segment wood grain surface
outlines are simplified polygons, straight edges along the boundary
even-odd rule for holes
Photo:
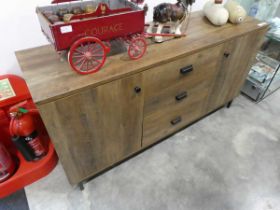
[[[216,46],[185,57],[161,66],[156,67],[144,72],[144,88],[145,92],[144,107],[143,141],[143,145],[146,146],[155,142],[192,122],[202,116],[206,113],[205,107],[205,103],[206,102],[218,71],[220,63],[220,59],[223,55],[224,44],[221,44]],[[181,74],[180,69],[191,64],[194,69],[185,75]],[[180,117],[182,121],[175,125],[169,123],[177,117]],[[183,93],[187,96],[179,101],[175,98]]]
[[[205,114],[204,104],[209,94],[209,86],[213,80],[209,79],[205,80],[193,87],[188,89],[188,97],[183,101],[179,103],[162,107],[156,111],[144,117],[143,130],[143,146],[148,146],[184,127],[193,121],[196,120]],[[179,122],[175,124],[172,124],[172,121],[178,119],[176,118],[180,118]],[[174,100],[174,97],[171,98]]]
[[[39,106],[41,115],[55,146],[57,152],[70,182],[76,184],[96,173],[110,166],[133,153],[141,149],[142,129],[143,103],[143,98],[142,93],[135,93],[134,88],[137,86],[141,87],[142,79],[141,73],[137,75],[129,77],[103,85],[99,87],[86,90],[78,94],[53,102]]]
[[[146,54],[141,60],[135,61],[129,60],[127,53],[112,56],[108,58],[106,64],[99,73],[83,76],[79,75],[72,70],[67,61],[61,61],[51,45],[44,46],[16,52],[17,57],[25,78],[29,87],[35,103],[40,104],[52,101],[78,92],[84,89],[97,86],[120,78],[129,75],[139,72],[158,65],[167,63],[178,58],[210,46],[216,45],[236,37],[252,31],[268,27],[266,26],[258,26],[258,21],[248,17],[245,22],[239,25],[233,25],[229,23],[221,27],[215,27],[203,16],[202,12],[196,12],[192,14],[187,36],[183,38],[177,39],[160,44],[150,45]],[[41,33],[40,29],[38,27],[38,33]]]
[[[249,70],[250,64],[262,42],[267,25],[258,25],[260,22],[248,17],[245,22],[239,25],[227,24],[221,27],[212,26],[201,12],[195,12],[192,17],[187,37],[149,46],[147,54],[140,60],[136,61],[129,60],[127,54],[117,54],[109,57],[105,65],[100,72],[91,75],[81,76],[72,71],[66,61],[62,61],[50,45],[22,51],[16,53],[32,95],[54,144],[69,180],[72,184],[76,184],[110,167],[146,147],[175,132],[212,111],[234,99],[238,94]],[[189,65],[193,66],[193,71],[184,75],[180,74],[180,69]],[[180,100],[175,98],[183,94],[187,95]],[[135,88],[138,87],[138,94]]]
[[[216,74],[220,64],[219,59],[223,54],[223,45],[221,44],[214,47],[206,49],[194,54],[186,56],[171,62],[167,64],[152,68],[150,70],[143,72],[144,78],[144,87],[145,91],[144,108],[144,115],[146,116],[156,111],[166,107],[170,108],[180,102],[175,99],[176,95],[181,94],[179,93],[185,91],[187,92],[194,87],[204,82],[213,83],[213,78]],[[181,74],[180,70],[187,66],[192,66],[193,70],[190,72],[185,74]],[[190,100],[187,97],[186,100]]]
[[[207,107],[208,113],[234,99],[238,95],[240,94],[240,90],[242,87],[250,69],[250,66],[262,44],[264,35],[268,29],[265,29],[254,31],[248,34],[229,41],[224,44],[224,53],[228,53],[230,55],[227,57],[220,57],[220,64],[219,71],[213,83],[211,94],[209,97]]]

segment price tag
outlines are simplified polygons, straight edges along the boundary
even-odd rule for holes
[[[66,26],[64,26],[60,27],[60,30],[62,34],[69,33],[73,31],[72,26],[70,25]]]
[[[257,25],[260,27],[262,27],[268,24],[267,22],[262,22]]]
[[[16,95],[12,87],[8,78],[0,80],[0,101],[2,101],[6,99],[12,98],[12,97],[16,96]]]

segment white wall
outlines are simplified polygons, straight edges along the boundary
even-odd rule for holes
[[[278,9],[276,13],[276,16],[280,18],[280,6],[279,4]]]
[[[40,27],[35,11],[36,6],[41,5],[45,5],[49,4],[52,0],[30,0],[26,1],[20,0],[13,0],[9,1],[2,1],[2,11],[0,14],[0,24],[1,28],[0,33],[0,74],[6,74],[8,73],[21,75],[21,71],[14,54],[15,51],[34,47],[42,45],[49,44],[48,43],[43,35],[40,30]],[[153,6],[162,2],[175,2],[175,0],[146,0],[146,2],[150,7],[150,12],[152,12]],[[196,2],[193,6],[193,11],[202,9],[203,4],[205,0],[196,0]],[[151,18],[152,14],[148,14],[148,17]]]

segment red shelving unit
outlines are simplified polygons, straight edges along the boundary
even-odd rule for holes
[[[11,178],[6,181],[2,183],[0,183],[0,198],[3,198],[15,192],[36,181],[50,173],[56,165],[57,163],[57,157],[53,146],[49,141],[48,149],[48,153],[45,157],[38,161],[34,162],[27,162],[19,152],[17,153],[15,157],[17,158],[19,164],[17,169],[15,173]]]
[[[22,78],[14,75],[5,75],[0,77],[0,82],[4,80],[6,84],[8,79],[12,89],[10,96],[6,99],[3,99],[3,95],[1,91],[3,92],[3,86],[0,85],[0,134],[1,132],[0,140],[5,146],[12,155],[17,163],[17,168],[14,174],[7,180],[0,184],[0,198],[5,197],[15,192],[36,181],[50,173],[54,168],[58,162],[58,158],[56,154],[55,150],[47,133],[43,123],[38,113],[33,114],[36,122],[37,129],[44,144],[48,151],[46,156],[39,160],[30,162],[26,161],[20,152],[16,148],[11,141],[11,137],[9,133],[9,125],[10,119],[8,111],[10,107],[24,100],[28,100],[28,108],[36,109],[36,108],[31,98],[29,91],[25,82]]]

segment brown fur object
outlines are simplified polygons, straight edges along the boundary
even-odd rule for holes
[[[167,3],[164,3],[160,4],[154,8],[154,14],[153,18],[154,22],[165,23],[172,21],[174,22],[180,20],[184,17],[185,12],[185,8],[182,3],[173,4]]]
[[[170,21],[175,22],[179,20],[179,21],[183,19],[188,6],[193,4],[196,1],[194,0],[177,0],[177,4],[165,3],[160,4],[154,8],[154,14],[153,18],[154,22],[165,23],[169,22]]]

